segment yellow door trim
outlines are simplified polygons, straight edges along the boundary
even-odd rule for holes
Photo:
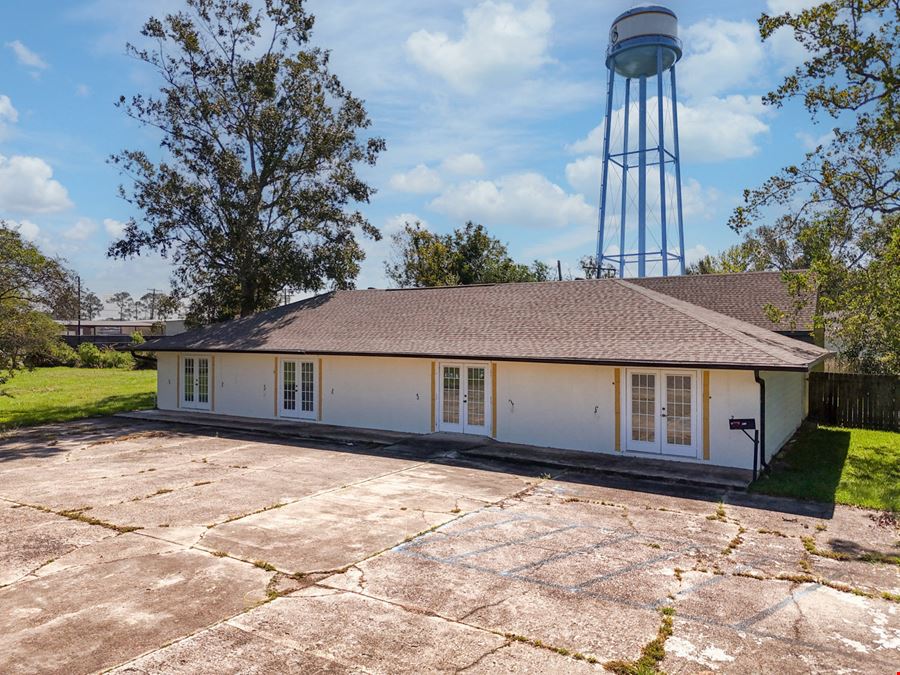
[[[181,397],[182,397],[181,386],[181,381],[180,377],[181,373],[181,354],[177,354],[176,377],[176,407],[180,409]]]
[[[614,368],[614,431],[615,435],[614,448],[616,452],[621,452],[621,368]]]
[[[273,416],[278,418],[278,365],[279,367],[277,355],[274,359],[274,368],[273,372],[274,374],[273,397]]]
[[[702,432],[703,454],[703,460],[710,460],[710,371],[704,370],[702,374],[702,422],[703,428]]]
[[[323,388],[322,390],[323,383],[323,362],[322,358],[318,358],[318,388],[317,417],[317,421],[322,421]]]
[[[496,362],[492,362],[491,365],[491,437],[496,438],[497,434],[497,366]]]
[[[432,360],[431,365],[431,423],[430,427],[432,432],[436,432],[436,362]]]
[[[210,356],[211,380],[211,411],[214,412],[215,410],[215,403],[216,381],[216,372],[215,355]]]

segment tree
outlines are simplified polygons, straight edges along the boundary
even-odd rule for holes
[[[686,274],[693,275],[706,274],[737,273],[751,271],[759,271],[779,267],[772,262],[771,258],[764,255],[756,241],[747,240],[739,244],[734,245],[717,255],[707,255],[687,267]]]
[[[543,262],[535,261],[529,266],[514,262],[510,257],[506,246],[498,239],[491,237],[483,226],[469,222],[450,234],[442,235],[430,232],[419,223],[406,223],[403,229],[392,236],[392,260],[385,263],[386,275],[399,287],[419,287],[464,285],[482,283],[496,283],[545,281],[550,278],[551,268]]]
[[[160,294],[157,299],[157,318],[163,320],[179,314],[181,310],[181,303],[177,298],[170,294]]]
[[[130,320],[134,315],[135,304],[129,292],[122,291],[114,294],[108,298],[108,302],[116,306],[118,310],[118,321]]]
[[[352,204],[368,202],[373,190],[356,174],[359,164],[373,165],[385,142],[377,137],[362,141],[357,135],[371,124],[362,102],[345,89],[329,68],[329,52],[308,46],[314,18],[305,11],[302,0],[267,0],[259,10],[240,0],[187,0],[188,11],[147,20],[141,33],[155,44],[151,49],[127,45],[129,55],[153,68],[163,81],[159,96],[139,95],[118,101],[128,116],[159,132],[164,158],[156,162],[142,150],[125,150],[110,158],[132,180],[130,189],[120,188],[121,195],[142,212],[143,223],[130,219],[120,240],[110,246],[109,255],[123,259],[153,250],[173,260],[173,291],[189,300],[189,318],[215,321],[274,307],[283,288],[296,292],[317,291],[324,287],[351,288],[364,255],[356,237],[361,234],[378,240],[380,234]]]
[[[0,384],[8,380],[15,372],[23,367],[26,358],[29,354],[49,351],[58,339],[60,328],[46,313],[50,306],[60,297],[72,291],[68,284],[72,276],[60,260],[47,257],[34,245],[23,240],[20,234],[0,220]]]
[[[883,0],[831,0],[805,10],[773,16],[763,14],[759,21],[761,37],[769,40],[778,29],[787,28],[808,52],[808,59],[763,99],[767,104],[778,107],[800,97],[814,121],[824,114],[836,121],[829,140],[805,155],[800,164],[790,165],[758,187],[744,192],[744,203],[733,212],[729,225],[736,231],[746,233],[746,239],[761,244],[761,254],[783,266],[809,268],[804,284],[814,283],[819,289],[818,327],[826,327],[842,347],[862,356],[857,364],[864,369],[897,368],[896,347],[871,332],[869,344],[856,322],[862,317],[853,307],[866,306],[873,317],[884,315],[891,305],[877,284],[857,283],[868,276],[868,267],[883,270],[883,256],[889,255],[900,209],[900,100],[897,87],[898,57],[900,53],[900,3]],[[772,225],[757,226],[764,218],[772,221]]]
[[[81,309],[81,319],[92,320],[102,312],[104,305],[98,296],[91,291],[82,292]]]

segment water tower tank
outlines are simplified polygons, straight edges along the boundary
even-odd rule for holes
[[[657,49],[661,48],[662,56],[662,68],[664,72],[682,57],[681,43],[678,37],[678,28],[676,14],[667,8],[653,5],[635,8],[619,15],[612,24],[606,65],[620,75],[627,78],[656,75],[658,66]]]

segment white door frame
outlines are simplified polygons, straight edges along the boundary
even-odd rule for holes
[[[437,430],[478,435],[490,435],[491,431],[492,392],[490,363],[485,362],[447,361],[438,363],[436,402],[436,423]],[[444,367],[459,368],[459,376],[458,423],[444,422],[445,403],[444,392]],[[482,369],[484,374],[484,398],[481,425],[470,422],[469,397],[469,369]]]
[[[182,390],[179,394],[181,407],[194,410],[211,410],[212,387],[211,356],[202,354],[189,353],[182,356],[180,378],[182,385]],[[206,389],[204,393],[201,385],[201,362],[205,363]],[[190,381],[188,381],[188,361],[191,366],[191,374]],[[205,393],[205,401],[201,400]]]
[[[624,444],[625,452],[649,453],[659,455],[678,456],[694,458],[698,457],[700,445],[698,435],[701,411],[699,407],[699,371],[676,369],[629,368],[625,370],[626,385],[623,389],[625,417],[623,429],[625,435]],[[669,408],[667,381],[668,376],[690,376],[690,422],[689,431],[690,443],[669,443],[668,438],[668,406]],[[653,440],[633,440],[633,388],[632,375],[653,375],[652,391],[654,396],[653,415]]]
[[[289,358],[278,358],[278,416],[291,419],[316,420],[318,411],[318,368],[317,359]],[[287,396],[285,378],[286,364],[294,364],[294,396],[293,401]],[[303,380],[304,372],[309,373],[311,378],[309,391],[311,398],[309,409],[303,410]],[[304,366],[309,366],[309,370],[305,371]]]

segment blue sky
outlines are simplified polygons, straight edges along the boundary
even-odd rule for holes
[[[389,254],[389,236],[407,220],[419,219],[436,231],[448,231],[469,219],[485,224],[521,260],[541,259],[576,271],[578,258],[594,251],[599,187],[599,129],[605,110],[604,56],[611,19],[637,3],[617,0],[409,1],[313,0],[307,4],[317,18],[314,43],[332,50],[332,67],[354,94],[364,99],[373,120],[372,133],[386,138],[388,148],[375,168],[363,172],[379,192],[363,210],[386,239],[364,244],[368,255],[358,285],[386,286],[382,263]],[[153,148],[157,139],[113,107],[119,95],[156,89],[155,74],[123,53],[126,41],[135,40],[150,11],[158,15],[181,6],[177,1],[92,0],[5,4],[0,11],[0,214],[48,252],[65,257],[101,297],[122,289],[140,297],[149,287],[168,288],[168,266],[156,257],[114,262],[104,252],[132,211],[116,194],[120,178],[106,158],[122,148]],[[678,13],[685,54],[678,67],[686,248],[689,261],[737,241],[725,221],[746,187],[754,187],[785,164],[795,161],[829,129],[827,123],[813,125],[797,103],[777,111],[763,107],[760,98],[804,57],[790,35],[782,34],[762,45],[755,24],[760,13],[800,9],[809,0],[674,0],[667,4]]]

